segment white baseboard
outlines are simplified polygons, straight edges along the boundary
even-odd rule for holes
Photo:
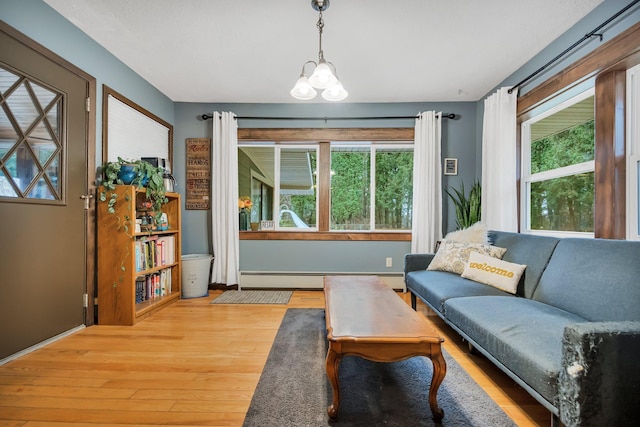
[[[51,343],[77,332],[85,328],[85,325],[80,325],[80,326],[57,335],[39,343],[25,349],[0,360],[0,365],[2,365],[23,356],[36,350],[44,347]]]
[[[241,272],[239,288],[253,288],[266,289],[270,288],[285,289],[323,289],[323,276],[332,275],[377,275],[388,285],[394,289],[406,291],[403,273],[392,274],[386,273],[350,273],[340,272],[328,273],[306,272],[257,272],[245,271]]]

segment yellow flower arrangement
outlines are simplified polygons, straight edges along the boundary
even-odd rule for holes
[[[246,209],[250,210],[252,206],[252,202],[249,196],[240,196],[238,200],[238,208],[241,209]]]

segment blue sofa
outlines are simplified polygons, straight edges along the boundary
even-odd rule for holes
[[[567,426],[617,426],[638,425],[640,418],[640,243],[620,240],[563,238],[493,231],[489,233],[491,244],[508,249],[502,260],[527,265],[515,295],[462,277],[454,273],[426,270],[434,254],[406,254],[404,269],[406,286],[411,295],[413,309],[419,298],[480,352],[511,377],[552,413],[554,424],[559,420]]]

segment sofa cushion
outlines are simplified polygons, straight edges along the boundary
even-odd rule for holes
[[[534,294],[533,298],[538,301],[550,304],[593,321],[620,321],[625,320],[640,321],[640,246],[639,242],[617,240],[566,238],[559,242]]]
[[[521,277],[527,265],[516,264],[478,253],[470,253],[469,260],[461,276],[465,278],[492,286],[512,294],[515,294]]]
[[[442,315],[444,315],[444,302],[450,298],[454,298],[469,296],[496,295],[506,296],[510,294],[493,287],[463,278],[453,273],[437,271],[430,271],[422,270],[409,272],[405,277],[407,288],[413,293],[429,304]]]
[[[518,290],[517,294],[524,297],[531,298],[546,267],[552,255],[557,244],[560,239],[555,237],[531,235],[527,234],[496,231],[491,231],[489,234],[492,244],[501,247],[508,248],[502,259],[509,262],[527,265],[522,282],[521,286]]]
[[[557,402],[558,378],[561,369],[562,353],[562,340],[564,328],[569,325],[586,321],[586,319],[551,306],[525,298],[492,296],[483,296],[448,299],[445,303],[445,310],[447,319],[489,353],[555,406]]]
[[[498,258],[502,258],[506,249],[489,245],[476,244],[472,243],[454,242],[443,240],[440,245],[433,259],[426,270],[448,271],[460,275],[463,271],[468,261],[470,252],[478,252]]]

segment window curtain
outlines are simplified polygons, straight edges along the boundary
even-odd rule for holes
[[[213,132],[211,156],[211,236],[215,258],[212,271],[212,282],[229,286],[239,284],[239,227],[238,194],[237,122],[235,114],[228,112],[213,112]]]
[[[484,107],[482,150],[482,202],[481,211],[482,219],[488,229],[517,232],[518,226],[517,203],[517,178],[516,123],[517,89],[510,94],[508,86],[500,89],[485,100]]]
[[[442,203],[441,164],[441,112],[431,112],[422,112],[416,120],[415,129],[413,179],[413,204],[411,253],[433,253],[436,242],[442,238]]]

